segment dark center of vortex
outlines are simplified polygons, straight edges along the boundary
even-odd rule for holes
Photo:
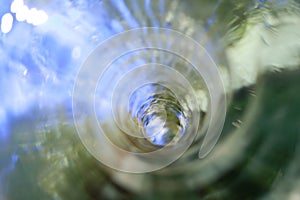
[[[130,98],[129,103],[129,109],[131,116],[140,128],[140,131],[143,136],[153,144],[159,146],[165,146],[171,142],[175,144],[185,133],[186,128],[188,121],[186,114],[182,106],[177,99],[174,93],[169,89],[162,85],[155,83],[157,84],[148,84],[141,87],[134,91]]]

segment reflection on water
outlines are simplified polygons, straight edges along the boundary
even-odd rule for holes
[[[186,126],[188,122],[187,112],[184,112],[182,105],[177,101],[175,94],[171,90],[167,88],[162,85],[156,84],[149,84],[141,87],[136,90],[131,96],[128,104],[133,106],[129,107],[132,116],[140,126],[142,130],[142,134],[153,144],[159,146],[163,146],[171,142],[176,144],[176,143],[185,133]],[[144,99],[145,95],[148,98]]]
[[[109,1],[87,0],[66,1],[50,0],[39,1],[31,0],[4,0],[0,7],[1,22],[0,53],[0,100],[0,199],[155,199],[183,198],[224,199],[300,199],[300,193],[299,126],[299,99],[300,29],[299,2],[289,0],[243,1],[233,0],[193,1],[185,2],[177,0]],[[213,152],[201,161],[197,157],[199,138],[180,160],[165,169],[152,173],[137,175],[123,174],[104,167],[86,151],[79,140],[72,121],[71,98],[75,78],[79,68],[89,53],[102,41],[112,35],[128,29],[149,26],[170,28],[183,32],[201,43],[208,51],[220,69],[229,98],[227,118],[221,138]]]

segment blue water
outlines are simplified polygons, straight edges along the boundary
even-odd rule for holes
[[[31,108],[37,106],[41,109],[46,107],[51,108],[58,104],[63,104],[70,105],[70,99],[72,92],[75,75],[84,59],[100,41],[117,32],[109,26],[104,26],[107,22],[107,17],[102,7],[100,2],[78,1],[74,6],[72,2],[63,3],[56,1],[51,1],[51,3],[41,6],[49,16],[48,21],[38,26],[34,26],[26,22],[19,22],[16,18],[16,14],[12,13],[14,19],[13,26],[10,32],[5,34],[1,32],[0,45],[0,56],[1,60],[0,67],[0,87],[1,93],[0,116],[1,138],[4,139],[9,136],[8,126],[11,118],[19,116],[23,114]],[[0,16],[10,12],[11,1],[4,0],[0,7]],[[88,6],[92,7],[91,11],[87,12]],[[98,17],[94,17],[96,12]]]
[[[22,16],[10,8],[14,0],[2,0],[0,6],[0,159],[0,200],[5,199],[4,192],[17,198],[18,194],[13,189],[24,187],[20,194],[26,194],[23,199],[30,199],[45,196],[41,189],[27,192],[27,188],[41,188],[37,172],[42,168],[48,169],[37,155],[48,155],[42,143],[36,140],[35,130],[44,130],[59,123],[62,111],[68,120],[72,122],[72,96],[75,79],[80,67],[91,52],[103,41],[113,35],[128,29],[149,26],[168,28],[172,28],[180,31],[199,40],[204,34],[208,34],[206,48],[218,65],[226,65],[228,60],[224,54],[226,44],[230,47],[246,32],[243,25],[247,17],[253,17],[249,13],[259,13],[262,8],[262,13],[254,22],[265,24],[267,39],[275,42],[274,47],[262,40],[260,45],[252,47],[252,38],[246,41],[251,50],[241,48],[241,54],[233,55],[239,58],[236,63],[244,60],[255,66],[266,64],[268,67],[279,66],[278,72],[282,70],[281,65],[285,60],[278,56],[287,57],[288,64],[299,65],[298,54],[290,54],[292,59],[288,55],[286,49],[299,50],[299,46],[295,47],[299,42],[285,40],[285,38],[299,38],[293,23],[288,23],[287,30],[283,26],[273,27],[278,22],[270,20],[263,21],[267,9],[272,10],[272,5],[281,12],[285,12],[285,6],[290,5],[292,1],[253,0],[246,3],[242,2],[242,6],[231,9],[241,1],[232,0],[228,1],[216,0],[202,3],[200,7],[197,0],[192,1],[188,4],[178,0],[137,1],[109,0],[71,0],[65,1],[55,0],[33,1],[25,1],[23,6],[46,13],[48,19],[39,24],[27,16],[27,20],[19,20]],[[212,182],[216,176],[221,175],[224,166],[224,171],[228,170],[229,179],[239,173],[234,170],[241,170],[243,166],[234,167],[236,159],[232,162],[212,163],[213,168],[206,167],[208,173],[189,174],[191,178],[195,177],[195,182],[186,182],[188,186],[199,183],[202,175]],[[86,172],[95,168],[74,170],[72,164],[64,164],[65,153],[68,149],[67,138],[48,153],[61,162],[58,166],[67,166],[73,174],[78,174],[76,181],[81,182],[79,175],[85,176]],[[292,117],[296,119],[297,113],[288,112],[284,114],[284,108],[281,114],[276,115],[271,112],[261,116],[272,117],[278,123],[275,118],[279,116],[292,116],[289,122],[295,134],[287,135],[295,139],[299,129]],[[225,193],[232,194],[240,192],[234,185],[227,190],[226,185],[231,180],[220,178],[221,186],[216,183],[214,189],[224,188]],[[252,165],[240,174],[246,173],[245,177],[255,174],[255,169],[262,169],[264,165],[253,159]],[[72,189],[72,185],[65,181],[69,189],[74,192],[74,198],[81,198],[82,190]],[[298,188],[299,180],[297,176],[293,188],[295,199],[299,198]],[[293,143],[285,142],[290,145],[289,152],[296,152],[297,138]],[[225,37],[226,33],[233,30],[238,32],[232,40]],[[267,59],[256,60],[251,55],[270,55]],[[1,20],[4,15],[11,16],[13,20],[9,29],[10,22]],[[274,126],[269,121],[270,126],[256,134],[267,133]],[[277,167],[275,171],[265,170],[280,177],[280,171]],[[111,180],[106,177],[107,184],[118,189],[119,185],[113,185]],[[121,176],[118,183],[126,188],[127,184]],[[273,148],[274,143],[270,142],[270,146],[266,150],[262,147],[263,154]],[[296,172],[299,161],[295,156],[293,163]],[[53,172],[56,176],[55,166],[60,173],[64,173],[54,163]],[[135,187],[139,189],[143,186],[144,182],[138,182]],[[281,142],[275,138],[277,148],[281,146]],[[54,137],[60,138],[61,133],[59,129]],[[253,62],[248,62],[248,55],[242,52],[250,52],[249,56]],[[50,175],[50,180],[56,181],[57,177]],[[287,152],[278,150],[278,156]],[[291,37],[285,37],[284,33],[291,33]],[[289,98],[285,97],[281,100],[287,103]],[[55,198],[56,191],[52,193],[51,199]],[[13,184],[7,184],[7,180],[12,180]],[[286,183],[293,184],[286,177]],[[259,177],[254,184],[259,185]],[[203,193],[211,190],[204,188]],[[55,157],[57,152],[63,155]],[[150,181],[157,181],[157,176]],[[280,179],[277,183],[281,189]],[[237,70],[236,74],[244,74]],[[268,33],[274,30],[274,35]],[[232,119],[236,120],[234,112]],[[232,120],[227,125],[231,127]],[[294,110],[287,106],[289,111]],[[23,158],[21,165],[17,166]],[[298,9],[300,4],[295,4]],[[270,133],[268,140],[272,138]],[[169,183],[166,177],[164,181]],[[109,188],[107,194],[111,194]],[[202,194],[202,190],[196,193]],[[238,179],[236,185],[240,184]]]

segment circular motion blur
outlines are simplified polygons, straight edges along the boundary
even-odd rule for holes
[[[0,166],[0,200],[26,199],[87,199],[238,199],[300,199],[299,121],[300,59],[300,2],[296,0],[214,0],[210,1],[198,0],[183,1],[177,0],[65,0],[2,0],[0,7]]]

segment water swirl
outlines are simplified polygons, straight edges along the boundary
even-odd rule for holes
[[[64,1],[54,0],[3,0],[0,7],[0,91],[0,199],[200,199],[288,199],[295,200],[300,198],[299,147],[299,65],[300,8],[298,0],[260,0],[246,1],[232,0],[192,1],[168,0],[68,0]],[[227,113],[223,129],[223,119],[224,107]],[[215,135],[221,128],[222,132],[219,139]],[[221,76],[224,88],[220,83]]]
[[[217,68],[205,50],[196,42],[190,38],[178,32],[168,29],[148,28],[130,30],[114,36],[99,45],[88,58],[79,72],[74,89],[73,100],[73,106],[74,120],[80,137],[87,149],[100,161],[112,168],[133,173],[138,173],[156,170],[168,165],[178,159],[192,143],[197,134],[205,135],[199,154],[203,157],[208,154],[216,143],[222,130],[226,112],[225,93],[222,81]],[[147,141],[157,146],[163,146],[163,148],[153,151],[146,151],[143,143],[145,153],[129,150],[134,148],[126,142],[128,135],[135,144]],[[209,101],[209,107],[203,108],[207,111],[208,124],[202,125],[208,129],[206,135],[202,129],[198,129],[200,122],[201,101]],[[158,112],[164,120],[156,119],[161,124],[155,124],[151,116],[143,114],[153,112],[153,108],[163,110]],[[169,137],[173,138],[179,134],[181,135],[179,143],[175,145],[168,145]],[[164,91],[160,91],[158,87],[148,87],[152,85],[158,84],[164,87]],[[164,63],[165,56],[170,58],[173,63]],[[198,95],[199,92],[206,93],[206,99]],[[87,122],[91,127],[91,131],[87,132],[86,127]],[[109,51],[111,46],[115,47],[119,51]],[[124,163],[119,163],[120,155],[124,158]],[[128,164],[133,160],[140,164],[132,165]],[[104,155],[106,151],[111,151],[111,156]],[[140,52],[146,51],[145,59]],[[179,126],[177,131],[174,119]],[[157,132],[151,132],[157,129],[163,129]],[[162,63],[156,63],[155,60],[162,61]],[[191,77],[195,77],[191,83]],[[93,141],[99,141],[98,145]],[[157,99],[161,95],[161,99]]]

